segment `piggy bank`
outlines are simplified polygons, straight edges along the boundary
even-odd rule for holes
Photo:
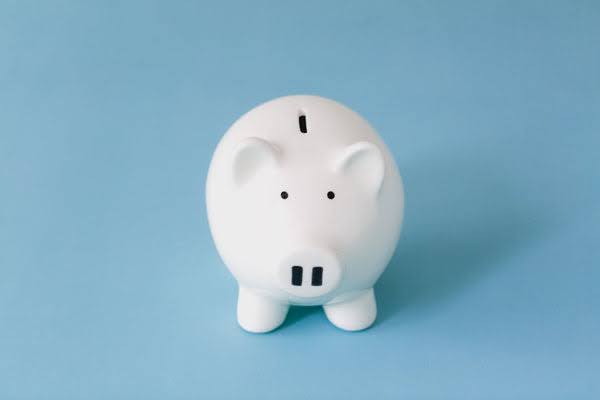
[[[216,148],[209,169],[206,185],[206,202],[209,225],[218,252],[239,285],[237,308],[238,324],[249,332],[269,332],[282,324],[290,306],[322,305],[329,322],[344,330],[352,331],[366,329],[374,322],[377,312],[373,286],[386,267],[392,256],[399,238],[404,206],[403,186],[397,166],[387,147],[370,125],[354,111],[334,101],[322,97],[302,95],[282,97],[262,104],[243,115],[231,126]]]

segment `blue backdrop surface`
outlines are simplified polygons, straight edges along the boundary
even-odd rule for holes
[[[532,1],[204,2],[196,1],[56,2],[3,1],[0,5],[0,399],[10,399],[387,398],[435,399],[600,398],[600,336],[600,3],[592,1]],[[267,99],[301,92],[335,98],[360,112],[376,127],[396,157],[405,182],[407,205],[403,236],[391,264],[375,289],[381,312],[373,329],[351,335],[332,327],[318,308],[293,309],[283,327],[269,335],[246,334],[235,323],[236,284],[216,254],[207,228],[203,186],[212,150],[229,125],[242,113]]]

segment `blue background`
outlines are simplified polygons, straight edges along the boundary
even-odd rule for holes
[[[95,2],[57,1],[47,2],[3,1],[0,10],[0,399],[384,398],[560,398],[597,399],[600,395],[600,263],[600,3],[592,1],[354,2]],[[376,287],[380,314],[375,327],[362,333],[345,333],[330,325],[319,308],[292,309],[285,326],[269,335],[245,334],[235,322],[236,285],[215,252],[206,223],[203,185],[212,150],[229,125],[246,110],[270,98],[297,93],[319,94],[339,100],[363,114],[379,131],[397,159],[405,181],[407,201],[405,229],[395,257]]]

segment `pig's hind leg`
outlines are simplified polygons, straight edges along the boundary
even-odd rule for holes
[[[240,286],[237,307],[237,316],[239,325],[246,331],[254,333],[265,333],[274,330],[284,322],[289,308],[289,304],[284,304],[263,295],[261,295],[250,289]]]
[[[371,326],[375,320],[377,311],[373,288],[365,290],[350,300],[331,304],[325,304],[323,307],[326,315],[330,322],[340,329],[351,331],[356,331],[365,329]]]

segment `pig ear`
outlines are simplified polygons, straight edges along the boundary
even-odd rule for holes
[[[256,137],[249,137],[244,139],[235,146],[232,158],[232,170],[233,180],[237,185],[241,185],[245,183],[249,180],[263,167],[270,164],[275,164],[277,161],[277,148],[266,140]]]
[[[337,172],[350,176],[354,179],[368,191],[376,195],[378,194],[384,179],[385,171],[385,164],[383,156],[378,147],[371,143],[367,142],[357,142],[343,149],[336,161],[335,168]]]

